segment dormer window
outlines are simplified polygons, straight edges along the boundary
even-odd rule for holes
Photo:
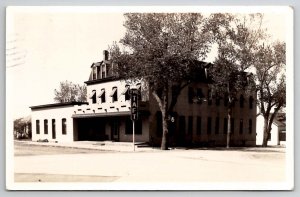
[[[96,69],[98,68],[94,67],[93,66],[93,70],[92,79],[95,80],[97,79],[97,70]]]
[[[105,89],[101,89],[101,91],[98,97],[101,99],[101,103],[105,103],[106,102],[105,93]]]
[[[96,90],[93,90],[89,97],[91,100],[92,98],[92,102],[94,105],[97,101],[96,96]]]
[[[129,89],[130,91],[130,86],[128,85],[126,85],[124,91],[122,93],[125,97],[125,101],[130,100],[130,93]]]
[[[112,91],[110,95],[112,98],[112,102],[114,102],[118,101],[117,92],[117,87],[113,87]]]

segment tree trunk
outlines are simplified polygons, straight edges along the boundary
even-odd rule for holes
[[[227,124],[227,128],[228,126],[227,131],[227,137],[226,144],[226,148],[229,148],[230,146],[231,131],[231,110],[229,107],[227,117],[228,117]]]
[[[264,125],[263,134],[263,138],[262,147],[267,147],[269,133],[268,128],[268,117],[264,117]]]
[[[161,150],[168,150],[168,117],[166,113],[166,111],[164,112],[162,112],[162,124],[163,130],[162,139],[161,146]]]

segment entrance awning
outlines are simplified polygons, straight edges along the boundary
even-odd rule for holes
[[[130,115],[130,111],[125,111],[127,112],[117,112],[101,113],[92,113],[80,114],[76,114],[72,115],[72,118],[87,118],[100,117],[104,117],[119,116],[126,116]]]

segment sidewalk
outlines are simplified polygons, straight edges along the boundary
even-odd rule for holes
[[[14,142],[16,143],[29,145],[40,146],[61,147],[79,149],[101,150],[103,151],[124,152],[133,152],[134,150],[132,142],[122,142],[102,141],[84,141],[64,142],[43,142],[27,141],[23,141],[15,140]],[[135,152],[148,152],[159,151],[160,149],[149,147],[139,147],[137,146],[141,143],[137,143],[139,142],[135,143]]]

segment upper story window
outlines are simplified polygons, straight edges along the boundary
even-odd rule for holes
[[[242,95],[240,95],[240,108],[243,108],[244,106],[244,96]]]
[[[93,74],[92,75],[92,79],[95,80],[97,79],[97,67],[93,67],[92,70]]]
[[[194,91],[192,87],[189,87],[188,90],[188,101],[189,103],[193,103]]]
[[[92,102],[94,105],[97,101],[96,94],[96,90],[93,90],[89,97],[91,100],[92,98]]]
[[[128,85],[126,85],[124,91],[122,93],[125,97],[125,101],[130,100],[130,86]]]
[[[117,94],[118,96],[117,91],[117,87],[113,87],[112,90],[111,94],[110,95],[112,98],[112,102],[114,102],[118,101],[118,99]]]
[[[103,89],[105,88],[101,89],[101,91],[98,97],[100,98],[101,102],[101,103],[105,103],[106,102],[105,89]]]
[[[208,99],[207,97],[208,101],[208,105],[211,105],[212,103],[212,90],[210,89],[208,89],[208,95],[207,93]]]
[[[106,77],[106,64],[103,64],[101,67],[101,77],[102,79]]]
[[[249,101],[249,108],[252,109],[253,107],[253,98],[254,97],[250,96]]]

